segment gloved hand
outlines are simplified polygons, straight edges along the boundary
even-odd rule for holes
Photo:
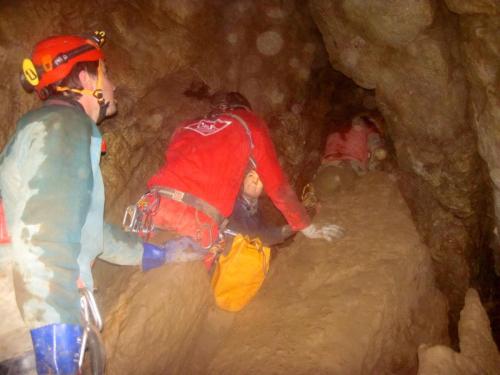
[[[307,227],[301,230],[302,234],[307,237],[313,239],[324,239],[331,242],[334,238],[340,238],[344,235],[345,231],[342,227],[334,224],[328,224],[321,227],[316,226],[315,224],[312,224]]]
[[[166,242],[160,246],[149,243],[143,243],[144,253],[143,251],[142,266],[144,272],[154,268],[156,268],[166,263],[172,263],[192,261],[202,259],[207,251],[194,241],[192,238],[186,236],[173,239]]]

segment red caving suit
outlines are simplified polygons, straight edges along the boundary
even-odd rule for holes
[[[331,161],[341,161],[345,160],[350,161],[357,161],[363,169],[367,169],[368,161],[373,150],[381,146],[381,141],[380,134],[375,130],[366,126],[351,126],[347,132],[334,132],[328,136],[325,148],[324,160]]]
[[[266,192],[275,205],[282,213],[293,230],[298,231],[310,225],[310,219],[303,206],[296,196],[280,166],[266,123],[253,112],[238,108],[226,112],[213,119],[200,119],[183,124],[176,130],[166,151],[164,164],[160,169],[148,182],[148,187],[163,186],[189,193],[205,201],[213,206],[226,218],[231,214],[251,156],[256,164],[256,169],[263,183]],[[153,220],[155,226],[169,230],[173,230],[182,235],[189,235],[205,247],[217,238],[218,228],[212,219],[184,203],[161,197],[159,209]],[[251,137],[247,133],[245,126],[229,115],[239,116],[247,124]],[[251,141],[254,146],[252,150]]]

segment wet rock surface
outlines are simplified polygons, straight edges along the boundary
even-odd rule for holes
[[[423,342],[446,342],[446,319],[442,318],[447,306],[443,297],[434,286],[430,258],[416,231],[409,212],[394,183],[384,173],[374,173],[358,180],[353,190],[340,192],[323,204],[317,218],[319,222],[333,220],[346,228],[346,237],[332,244],[297,237],[291,246],[279,254],[263,289],[254,302],[236,316],[231,331],[222,342],[207,373],[219,374],[242,373],[291,373],[295,374],[318,373],[355,373],[362,374],[385,373],[410,373],[416,369],[415,349]],[[442,317],[431,321],[424,316]]]
[[[167,142],[178,122],[208,112],[207,97],[221,88],[241,91],[270,125],[281,160],[292,181],[300,187],[312,177],[319,160],[329,114],[343,113],[336,105],[336,75],[329,72],[329,64],[367,90],[352,96],[370,110],[378,106],[386,121],[386,133],[401,171],[395,174],[428,250],[419,243],[416,261],[428,267],[425,252],[429,250],[435,265],[437,284],[449,299],[453,320],[457,321],[466,291],[483,270],[486,246],[494,215],[489,195],[494,191],[496,217],[500,217],[499,100],[498,95],[499,27],[499,6],[496,0],[392,1],[373,0],[249,1],[144,1],[54,1],[43,3],[28,0],[20,2],[0,1],[0,62],[4,70],[0,83],[2,127],[0,131],[0,143],[3,147],[21,114],[38,105],[38,99],[22,91],[17,79],[22,59],[28,56],[34,43],[48,35],[105,29],[109,38],[105,51],[112,80],[116,83],[119,114],[102,125],[109,151],[101,162],[106,188],[106,219],[119,222],[124,208],[144,192],[146,180],[160,165]],[[195,305],[184,310],[197,333],[183,331],[190,325],[182,321],[178,331],[168,325],[173,334],[153,332],[150,337],[178,343],[179,348],[166,355],[164,368],[195,370],[176,363],[190,347],[180,336],[204,343],[209,332],[197,330],[209,319],[220,338],[234,322],[214,312],[205,298],[205,281],[198,270],[185,275],[182,266],[171,275],[157,273],[142,275],[137,270],[121,269],[110,273],[116,278],[102,277],[107,271],[97,268],[97,278],[102,282],[98,296],[110,320],[106,338],[111,360],[110,371],[115,374],[128,369],[153,370],[132,355],[137,364],[127,362],[128,345],[129,338],[144,335],[141,318],[148,296],[160,294],[174,304],[187,298],[182,289],[172,296],[164,294],[168,283],[195,285]],[[333,274],[338,261],[354,268],[345,274],[349,284],[354,277],[359,256],[347,249],[352,261],[315,249],[326,264],[305,257],[310,245],[298,239],[302,251],[290,250],[290,258],[281,257],[276,263],[287,270],[296,267],[298,273],[317,269],[302,286],[284,274],[272,274],[270,278],[299,288],[289,302],[284,289],[265,287],[258,311],[252,307],[235,322],[235,332],[247,332],[243,325],[254,313],[274,319],[288,302],[298,307],[309,294],[318,297],[337,279],[325,279],[324,274]],[[415,323],[423,331],[410,340],[394,339],[404,349],[396,357],[389,353],[396,347],[382,336],[374,336],[375,350],[363,341],[356,358],[365,358],[365,365],[354,370],[390,368],[396,371],[414,369],[417,343],[441,343],[443,316],[436,314],[436,327],[424,311],[417,322],[414,316],[401,323],[415,307],[415,294],[400,302],[398,291],[386,298],[392,304],[403,303],[407,311],[380,321],[383,333],[389,321],[403,330]],[[297,352],[278,348],[285,339],[259,332],[259,338],[274,345],[277,369]],[[343,318],[326,305],[323,317],[319,301],[307,312],[322,324]],[[211,365],[212,371],[231,369],[228,346],[224,346]],[[363,303],[379,315],[387,306],[369,306],[374,297],[361,286],[350,295],[368,299]],[[310,325],[310,346],[332,344],[318,334],[320,325]],[[389,257],[373,260],[382,267],[389,267],[406,250],[397,248]],[[166,307],[157,301],[151,307],[155,318],[164,313],[175,318],[174,307]],[[154,339],[145,338],[145,348],[153,348],[148,361],[160,361]],[[195,345],[200,365],[212,356]],[[283,322],[274,322],[269,332],[292,329]],[[343,360],[355,350],[347,345],[335,358]],[[371,241],[359,246],[360,255],[371,250]],[[394,281],[386,281],[373,269],[373,278],[389,285]],[[323,355],[330,356],[341,344],[340,340]],[[278,300],[268,301],[271,290],[277,290]],[[134,297],[145,293],[139,305],[133,305]],[[238,333],[227,338],[229,343],[239,341]],[[335,249],[353,239],[349,237],[334,245]],[[336,366],[326,360],[322,364],[326,370]],[[386,217],[376,217],[379,230]],[[367,228],[356,222],[353,226],[364,232]],[[272,354],[261,347],[263,358]],[[408,233],[416,245],[413,228]],[[440,298],[437,309],[444,315]],[[435,290],[427,279],[427,290]],[[375,189],[384,185],[374,180]],[[249,366],[260,366],[255,362],[245,362]]]
[[[207,274],[201,262],[171,265],[144,273],[137,269],[123,269],[102,263],[98,266],[98,301],[102,307],[105,318],[103,335],[107,356],[106,374],[182,374],[182,366],[190,362],[193,346],[212,303]]]
[[[323,202],[317,218],[318,222],[333,221],[345,227],[347,232],[344,238],[333,243],[313,241],[297,235],[290,246],[280,249],[273,259],[270,273],[257,297],[239,313],[231,314],[215,309],[208,285],[208,276],[199,264],[180,266],[166,266],[146,274],[117,277],[108,270],[105,277],[111,277],[124,292],[115,297],[115,303],[106,305],[107,318],[104,336],[109,352],[108,374],[154,374],[158,373],[183,374],[238,374],[271,373],[275,374],[344,373],[370,374],[377,373],[415,373],[417,368],[417,350],[420,345],[448,344],[445,297],[436,289],[429,253],[419,238],[408,209],[394,181],[386,174],[378,172],[357,179],[353,189],[340,191]],[[111,301],[113,296],[100,295],[104,300]],[[127,272],[116,267],[117,274]]]
[[[485,311],[482,305],[477,292],[473,289],[469,289],[466,295],[464,308],[461,312],[459,326],[460,354],[447,347],[443,346],[436,346],[430,347],[424,344],[419,350],[419,375],[462,374],[472,375],[477,374],[491,375],[500,373],[500,355],[491,334],[490,323]]]
[[[486,238],[491,228],[489,201],[490,190],[486,168],[476,148],[476,143],[494,145],[499,136],[486,130],[500,119],[493,107],[497,91],[490,86],[497,78],[498,62],[497,49],[491,41],[498,40],[498,32],[494,33],[492,25],[498,20],[496,3],[488,1],[447,1],[448,9],[442,2],[428,1],[410,2],[312,0],[310,5],[313,16],[322,34],[332,65],[364,88],[375,89],[376,102],[386,121],[388,137],[392,139],[398,164],[401,170],[401,187],[411,208],[418,227],[430,249],[435,263],[440,287],[450,299],[453,320],[457,320],[465,292],[472,281],[479,276],[480,259],[486,256]],[[476,118],[483,118],[481,125],[474,126],[469,108],[476,108]],[[469,95],[469,85],[475,86],[477,94]],[[461,14],[458,18],[450,9]],[[491,160],[499,160],[492,155]]]

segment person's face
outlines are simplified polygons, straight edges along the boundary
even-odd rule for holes
[[[116,88],[109,78],[108,72],[104,62],[101,62],[102,74],[102,87],[105,103],[109,103],[106,112],[106,116],[110,116],[116,113],[117,109],[116,102],[114,96],[114,92]]]
[[[261,194],[263,189],[263,185],[256,171],[252,170],[245,177],[243,184],[243,192],[247,197],[254,198],[258,198]]]

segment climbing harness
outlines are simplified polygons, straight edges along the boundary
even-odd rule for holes
[[[210,247],[214,242],[212,236],[212,232],[211,225],[207,223],[201,223],[198,216],[198,212],[202,212],[209,217],[214,220],[218,227],[224,229],[227,223],[227,219],[214,207],[207,202],[191,194],[167,187],[153,187],[149,192],[143,195],[135,205],[131,205],[126,208],[122,222],[122,226],[125,231],[136,233],[144,238],[149,239],[150,234],[156,230],[161,230],[161,228],[155,227],[153,223],[153,216],[157,213],[160,202],[160,195],[178,202],[181,202],[191,207],[195,208],[196,221],[200,226],[198,233],[199,238],[204,229],[208,230],[210,237]]]
[[[92,292],[88,288],[84,287],[80,289],[81,296],[80,301],[81,311],[81,315],[83,326],[83,332],[79,360],[79,368],[81,373],[85,352],[88,346],[90,355],[91,371],[92,375],[104,375],[105,359],[105,351],[103,342],[100,333],[103,327],[102,319]]]
[[[135,233],[148,240],[150,235],[156,230],[163,230],[154,226],[153,221],[153,216],[157,213],[160,201],[160,195],[172,200],[183,203],[195,209],[195,219],[199,227],[197,231],[195,240],[199,241],[204,230],[208,231],[210,239],[210,245],[204,249],[208,249],[220,240],[221,234],[224,230],[228,221],[214,206],[202,199],[195,196],[195,195],[172,188],[164,186],[154,186],[150,191],[142,196],[137,203],[126,208],[122,222],[122,226],[125,231]],[[237,115],[230,113],[225,113],[222,115],[230,117],[243,127],[245,132],[248,136],[251,154],[254,149],[254,144],[249,127],[243,118]],[[212,233],[212,226],[208,223],[202,223],[199,219],[199,211],[210,217],[217,224],[219,231],[219,239],[214,239]],[[252,168],[256,168],[256,163],[250,154],[249,162]]]

